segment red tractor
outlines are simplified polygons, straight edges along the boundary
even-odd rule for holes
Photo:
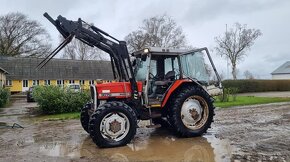
[[[204,61],[204,55],[208,56],[211,65],[218,80],[216,86],[221,88],[220,78],[217,72],[207,49],[207,48],[196,49],[188,51],[153,47],[134,52],[130,58],[125,41],[120,41],[94,26],[89,25],[80,19],[77,21],[71,21],[59,15],[55,21],[46,13],[44,15],[58,30],[65,38],[64,42],[39,64],[40,69],[42,67],[74,37],[87,44],[92,47],[96,47],[106,52],[110,55],[113,74],[116,82],[97,84],[90,87],[92,101],[86,104],[81,111],[81,123],[84,130],[88,132],[95,143],[100,147],[113,147],[125,145],[130,142],[136,133],[137,125],[137,120],[151,120],[149,127],[158,127],[160,123],[165,122],[181,137],[189,137],[200,136],[207,131],[213,121],[214,112],[213,99],[206,89],[209,80],[206,65]],[[135,60],[131,61],[133,57]]]

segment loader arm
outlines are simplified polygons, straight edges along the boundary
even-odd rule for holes
[[[96,47],[102,50],[110,55],[114,77],[114,79],[121,81],[129,81],[131,84],[132,97],[136,100],[138,100],[138,96],[137,85],[130,60],[130,57],[128,52],[126,43],[125,41],[121,41],[111,36],[102,30],[81,20],[80,18],[76,21],[67,20],[66,18],[59,15],[56,20],[52,18],[46,13],[44,13],[44,17],[45,17],[52,23],[65,39],[59,46],[38,65],[38,67],[42,67],[54,56],[71,41],[73,37],[92,47]]]

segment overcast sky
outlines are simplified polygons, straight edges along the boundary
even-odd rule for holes
[[[91,23],[117,38],[122,40],[130,32],[137,29],[142,23],[143,19],[157,15],[161,15],[166,14],[172,17],[183,29],[189,44],[194,47],[207,47],[211,49],[215,46],[214,37],[221,35],[225,30],[226,23],[230,27],[236,22],[243,24],[247,24],[249,28],[261,29],[263,35],[257,39],[251,50],[247,52],[248,56],[243,61],[238,64],[239,74],[238,78],[242,78],[245,70],[248,70],[259,78],[271,78],[270,73],[286,61],[290,61],[290,0],[191,0],[178,0],[174,1],[164,0],[146,0],[141,1],[133,0],[51,0],[44,1],[40,0],[1,0],[0,11],[1,15],[11,12],[19,11],[29,16],[29,18],[39,21],[49,33],[52,38],[52,43],[56,46],[58,42],[58,31],[42,16],[44,12],[48,12],[55,19],[59,14],[69,19],[76,20],[80,17],[84,20]],[[227,70],[226,60],[216,55],[213,50],[212,55],[219,72],[224,74],[224,76],[230,76],[230,70]]]

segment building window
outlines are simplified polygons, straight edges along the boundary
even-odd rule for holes
[[[44,80],[44,85],[50,85],[50,80]]]
[[[23,83],[23,87],[28,87],[28,80],[24,80],[22,81]]]
[[[94,80],[90,80],[89,82],[90,86],[92,84],[94,84]]]
[[[85,80],[79,80],[79,84],[82,85],[86,84],[85,83]]]
[[[33,80],[33,84],[34,86],[39,85],[39,80]]]
[[[12,80],[6,80],[6,86],[12,86]]]
[[[74,80],[69,80],[69,84],[74,84]]]
[[[57,85],[62,86],[60,85],[64,85],[64,80],[57,80]]]

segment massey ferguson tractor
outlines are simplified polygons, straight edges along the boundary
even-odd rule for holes
[[[194,49],[190,51],[152,47],[137,51],[129,55],[125,41],[120,41],[98,28],[85,22],[79,18],[76,22],[69,20],[59,15],[56,20],[52,19],[46,12],[44,15],[56,28],[64,38],[64,41],[37,66],[41,68],[50,60],[65,46],[74,38],[75,38],[92,47],[96,47],[104,51],[109,54],[114,78],[115,82],[97,84],[90,86],[91,98],[91,102],[87,103],[81,110],[81,124],[84,130],[89,133],[95,144],[100,147],[115,147],[125,145],[130,142],[136,133],[137,125],[137,120],[150,120],[148,127],[159,127],[162,121],[166,121],[171,128],[180,137],[191,137],[200,136],[205,133],[213,121],[214,112],[213,99],[206,88],[209,80],[206,65],[203,58],[207,56],[214,71],[217,79],[216,87],[221,87],[221,82],[207,48]],[[133,62],[131,58],[135,58]]]

